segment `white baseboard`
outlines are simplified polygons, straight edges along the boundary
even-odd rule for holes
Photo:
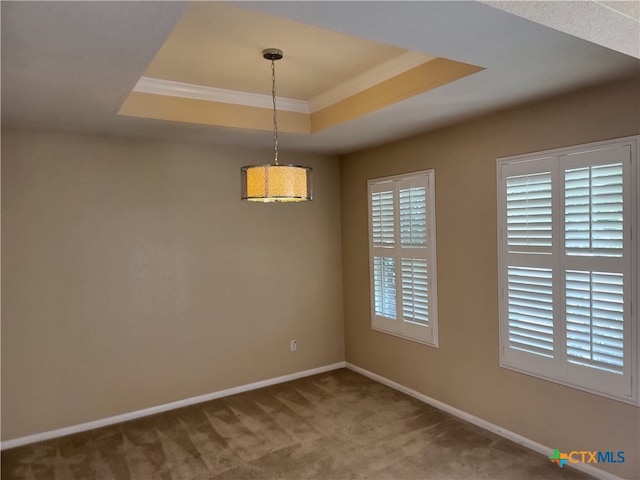
[[[148,408],[67,427],[17,438],[1,442],[0,449],[3,450],[81,432],[135,419],[216,399],[277,384],[345,367],[345,361],[328,365],[256,382],[197,396]]]
[[[346,362],[338,362],[333,364],[247,384],[135,411],[63,428],[22,437],[1,442],[0,449],[3,450],[77,433],[135,419],[216,399],[285,382],[346,367],[371,379],[383,384],[466,421],[546,456],[553,455],[553,449],[468,413],[400,384],[350,363]],[[622,478],[588,464],[577,463],[569,466],[603,480],[623,480]]]
[[[516,443],[548,457],[553,454],[553,449],[525,437],[442,402],[432,398],[417,391],[357,366],[346,361],[346,367],[369,378],[415,398],[434,407]],[[581,463],[571,464],[570,467],[588,474],[596,478],[604,480],[623,480],[622,478],[610,473],[597,468],[589,464]],[[570,466],[565,463],[565,467]]]

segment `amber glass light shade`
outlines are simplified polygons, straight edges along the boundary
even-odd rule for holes
[[[273,202],[300,202],[312,200],[311,168],[292,165],[260,165],[242,167],[242,199],[247,201],[268,203]]]

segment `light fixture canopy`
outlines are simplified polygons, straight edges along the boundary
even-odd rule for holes
[[[300,202],[312,200],[311,168],[297,165],[280,165],[278,161],[278,136],[275,81],[275,61],[283,58],[283,51],[275,48],[269,48],[262,51],[263,58],[271,61],[272,77],[272,88],[274,139],[274,164],[247,166],[241,168],[242,184],[242,200],[265,203],[280,202]]]

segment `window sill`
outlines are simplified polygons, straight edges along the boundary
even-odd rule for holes
[[[414,337],[406,335],[397,332],[393,332],[373,326],[370,328],[375,331],[396,337],[411,341],[417,343],[435,348],[439,348],[437,338],[434,340],[428,340],[418,339]]]

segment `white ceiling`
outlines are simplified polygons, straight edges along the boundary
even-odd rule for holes
[[[489,2],[499,8],[478,2],[388,2],[232,2],[245,8],[417,52],[421,52],[487,68],[481,72],[411,98],[365,116],[312,135],[284,134],[280,143],[283,150],[296,149],[331,153],[345,153],[399,138],[491,111],[627,75],[640,75],[640,60],[633,55],[640,39],[633,6],[618,2]],[[185,10],[186,2],[1,2],[2,126],[210,143],[270,146],[272,139],[268,132],[117,116],[118,110],[144,72]],[[568,13],[575,19],[582,15],[590,21],[573,22],[591,27],[579,29],[561,18]],[[604,27],[593,28],[602,12],[606,8]],[[521,17],[552,23],[557,30]],[[562,7],[557,15],[551,13],[552,4]],[[516,4],[529,4],[525,12]],[[605,44],[607,48],[582,38]],[[619,36],[620,29],[630,33]]]

